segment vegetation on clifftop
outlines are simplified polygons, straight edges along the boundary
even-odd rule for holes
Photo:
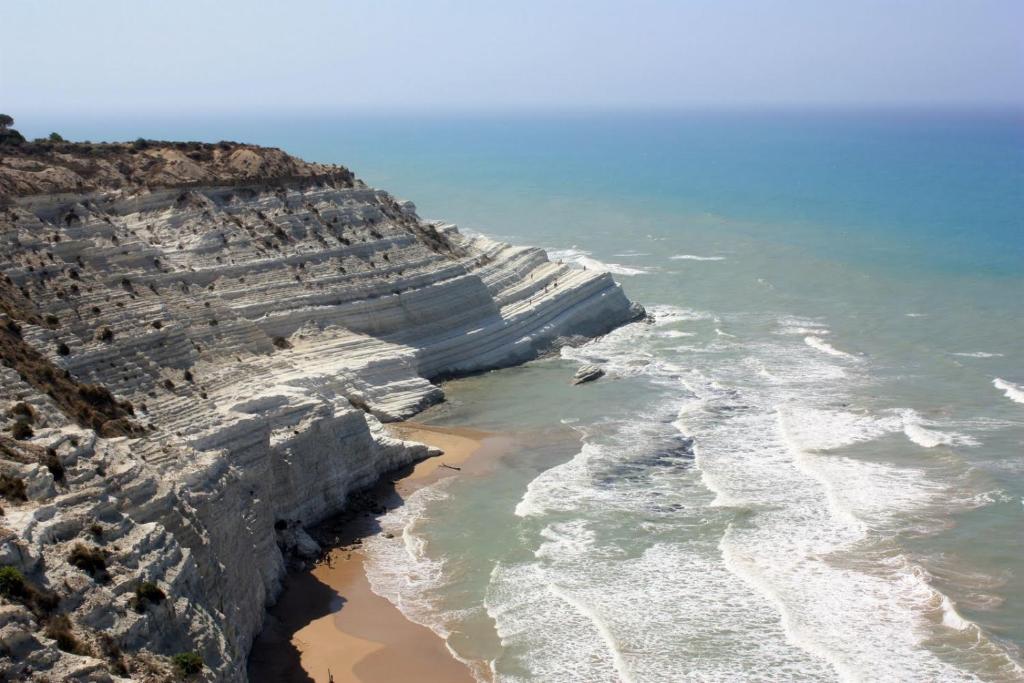
[[[289,184],[308,182],[324,182],[352,187],[356,182],[354,175],[343,166],[305,162],[278,149],[227,141],[215,142],[174,142],[140,139],[130,142],[69,142],[56,132],[47,137],[29,141],[11,127],[15,119],[4,114],[0,117],[0,145],[4,150],[0,160],[0,197],[8,198],[47,193],[80,192],[115,189],[184,187],[202,185],[242,185],[254,182]]]

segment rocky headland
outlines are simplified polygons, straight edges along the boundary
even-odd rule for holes
[[[167,143],[140,140],[129,144],[26,142],[0,148],[0,658],[0,678],[48,680],[160,680],[190,673],[209,680],[244,681],[247,654],[281,585],[290,557],[315,557],[321,550],[305,529],[343,511],[356,493],[387,472],[429,455],[427,446],[389,437],[381,423],[401,420],[444,398],[434,380],[518,363],[578,336],[599,335],[642,314],[608,274],[550,263],[542,250],[464,236],[453,225],[419,219],[413,205],[364,184],[344,167],[307,163],[278,150],[233,143]]]

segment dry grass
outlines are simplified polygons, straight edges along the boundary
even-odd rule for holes
[[[95,429],[103,437],[142,435],[145,430],[130,419],[134,412],[130,403],[117,401],[106,388],[96,385],[81,384],[71,378],[70,374],[54,365],[47,357],[37,351],[21,338],[20,327],[13,319],[39,325],[42,321],[34,310],[33,304],[8,282],[0,280],[0,311],[11,317],[8,321],[15,324],[0,326],[0,362],[16,371],[24,381],[52,398],[65,415],[82,427]]]
[[[71,565],[87,573],[100,583],[106,583],[109,579],[106,564],[107,553],[97,546],[88,546],[82,543],[76,543],[72,548],[67,559]]]
[[[91,654],[88,647],[78,639],[74,633],[73,626],[69,618],[65,615],[57,615],[52,617],[48,620],[44,629],[44,635],[55,640],[59,649],[74,654],[84,655]]]

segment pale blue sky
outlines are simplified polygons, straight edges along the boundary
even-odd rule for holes
[[[516,2],[400,0],[262,2],[258,0],[4,0],[4,36],[0,46],[0,110],[19,116],[40,114],[289,112],[729,107],[751,106],[1024,105],[1024,0],[657,0]]]

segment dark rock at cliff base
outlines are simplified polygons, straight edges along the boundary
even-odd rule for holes
[[[581,384],[597,380],[605,374],[604,370],[597,366],[593,365],[587,365],[580,368],[575,374],[573,380],[573,384]]]

